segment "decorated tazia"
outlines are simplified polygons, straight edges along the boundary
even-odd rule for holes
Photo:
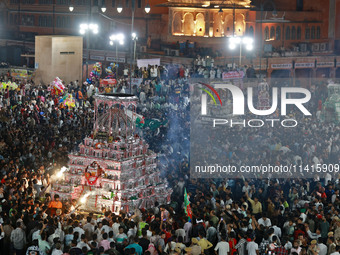
[[[106,69],[105,67],[106,75],[107,73],[106,79],[110,79],[115,78],[116,67],[117,68],[118,68],[118,64],[114,63],[110,63],[110,64]]]
[[[18,86],[15,82],[7,81],[9,82],[4,82],[0,83],[0,89],[6,90],[8,88],[10,90],[15,90],[19,87]]]
[[[51,82],[51,86],[50,88],[52,96],[59,96],[63,94],[65,89],[65,87],[62,81],[59,77],[56,77],[52,83]]]
[[[59,103],[63,105],[64,106],[73,107],[71,108],[75,107],[75,100],[72,95],[73,94],[66,93],[68,94],[66,94],[62,97],[60,98]]]
[[[95,185],[98,179],[104,171],[103,170],[99,164],[95,161],[93,162],[85,168],[85,175],[86,181],[87,181],[89,185]]]
[[[89,75],[90,77],[86,79],[86,81],[89,85],[90,84],[94,83],[97,79],[98,81],[102,73],[102,63],[98,62],[96,62],[93,66],[93,70],[91,71]]]
[[[130,211],[136,208],[150,208],[154,206],[156,201],[161,204],[169,203],[172,190],[168,186],[167,181],[160,177],[160,172],[157,166],[157,154],[149,150],[148,145],[144,140],[135,133],[136,125],[143,123],[143,116],[135,113],[137,97],[123,94],[95,95],[95,120],[94,129],[91,135],[85,138],[83,143],[79,147],[79,152],[69,154],[69,168],[63,172],[63,178],[59,178],[53,185],[53,193],[65,199],[77,199],[83,210],[94,211],[101,211],[103,207],[116,213],[122,209]]]

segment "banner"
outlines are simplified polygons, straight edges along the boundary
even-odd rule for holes
[[[23,69],[10,69],[11,75],[13,77],[17,79],[27,79],[32,77],[32,72],[27,71],[29,70]]]
[[[105,57],[104,56],[94,55],[90,55],[90,59],[93,60],[100,61],[104,61],[105,59]]]
[[[116,79],[101,79],[100,81],[100,85],[115,85],[117,83]]]
[[[332,62],[317,62],[317,67],[334,67],[334,61]]]
[[[127,60],[123,57],[118,57],[118,62],[116,57],[107,56],[106,59],[106,61],[112,62],[116,62],[125,63],[126,61]]]
[[[244,76],[244,72],[242,71],[231,71],[229,72],[223,72],[222,77],[223,80],[234,79],[242,79]]]
[[[148,65],[152,66],[154,65],[158,65],[159,67],[160,63],[160,58],[157,58],[153,59],[139,59],[137,60],[137,64],[138,68],[144,67],[148,67]]]
[[[271,68],[274,69],[290,69],[292,68],[292,64],[290,63],[284,63],[280,64],[271,64]]]
[[[313,68],[315,67],[315,63],[313,62],[307,63],[309,62],[305,63],[301,63],[297,62],[296,64],[295,62],[295,68]]]
[[[162,126],[166,125],[168,122],[167,120],[163,121],[163,122],[158,119],[151,119],[137,118],[136,121],[136,126],[140,128],[145,128],[149,129],[153,131],[157,129]]]

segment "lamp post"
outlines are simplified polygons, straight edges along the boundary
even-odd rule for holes
[[[91,32],[94,34],[98,34],[98,26],[97,24],[89,23],[82,23],[84,24],[80,24],[80,28],[79,33],[82,35],[86,34],[86,54],[86,77],[88,77],[88,71],[89,53],[90,35],[90,31]]]
[[[151,8],[149,4],[149,2],[148,2],[145,7],[145,9],[144,9],[147,14],[150,12]]]
[[[251,51],[253,48],[253,38],[249,37],[231,37],[229,40],[229,48],[232,50],[234,50],[238,44],[239,46],[239,68],[241,67],[242,51],[242,44],[245,45],[246,49],[246,50]]]
[[[261,68],[262,60],[262,56],[263,40],[262,42],[263,38],[262,31],[263,27],[262,29],[263,23],[262,25],[263,20],[262,19],[262,15],[264,7],[262,1],[263,0],[261,0],[260,19],[261,20],[260,27],[261,25],[260,32],[260,52],[259,50],[260,55],[259,76],[261,79],[261,74],[262,68],[261,70],[262,66]]]
[[[118,61],[118,44],[121,45],[125,44],[124,43],[124,35],[121,33],[117,34],[115,34],[111,35],[109,39],[110,39],[110,45],[111,45],[115,44],[116,50],[116,79],[118,79],[118,63],[117,65]]]
[[[55,0],[53,0],[53,8],[52,6],[53,10],[53,22],[52,20],[53,24],[53,36],[55,33]]]
[[[134,43],[131,43],[130,52],[130,76],[129,93],[133,92],[131,91],[132,75],[132,64],[133,66],[132,60],[133,44]],[[131,26],[131,35],[133,34],[134,26],[134,20],[135,4],[135,0],[132,0],[132,6],[131,4],[132,9],[132,13]]]
[[[102,1],[101,10],[104,14],[105,13],[107,8],[106,9],[105,0]]]
[[[121,2],[119,2],[117,8],[117,12],[120,13],[122,12],[123,8]]]
[[[138,39],[137,35],[134,31],[132,34],[132,39],[134,43],[133,56],[133,64],[131,72],[131,77],[132,75],[132,71],[134,71],[136,58],[136,43]],[[131,84],[131,81],[130,82]]]
[[[92,0],[88,0],[89,6],[88,4],[87,23],[80,24],[80,28],[79,33],[82,35],[86,34],[86,79],[88,76],[88,69],[89,55],[90,41],[90,37],[89,35],[91,31],[94,34],[98,34],[98,25],[94,23],[91,22],[92,18]],[[101,8],[100,8],[103,13],[106,11],[105,0],[102,0],[101,3]],[[73,2],[70,2],[69,9],[70,12],[73,12],[75,8],[74,7],[72,3]]]
[[[131,5],[132,14],[131,17],[131,36],[134,32],[133,33],[134,28],[134,20],[135,4],[135,0],[132,0]],[[130,82],[129,89],[131,94],[131,90],[132,74],[132,61],[133,45],[135,44],[131,43],[130,52]],[[121,0],[120,1],[117,7],[117,12],[120,13],[123,11],[123,6],[122,8]],[[151,8],[148,1],[144,9],[146,13],[149,13],[151,9]]]

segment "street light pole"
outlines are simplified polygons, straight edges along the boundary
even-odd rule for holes
[[[240,42],[240,49],[239,62],[239,68],[241,68],[241,64],[242,54],[242,45]]]
[[[133,62],[132,55],[133,53],[135,58],[135,52],[134,53],[132,52],[136,50],[133,48],[136,48],[136,41],[134,45],[131,41],[130,50],[130,82],[129,89],[131,94],[132,73],[132,65],[133,67],[132,60]],[[134,20],[135,4],[135,0],[132,0],[131,5],[132,9],[131,22],[131,35],[133,34],[134,26]],[[147,2],[147,4],[145,7],[145,12],[148,13],[150,12],[151,8],[149,2]],[[120,13],[122,12],[123,8],[120,1],[119,2],[117,9],[117,12]]]
[[[86,74],[85,81],[88,77],[88,64],[90,56],[89,51],[90,47],[89,43],[90,45],[90,38],[89,33],[87,33],[86,42],[86,49],[87,53],[86,62]],[[87,19],[87,23],[89,24],[91,19],[91,10],[92,0],[88,0],[89,4]]]
[[[21,19],[21,0],[19,0],[18,3],[18,24],[17,22],[18,26],[18,35],[17,35],[19,38],[20,34]]]
[[[249,37],[231,37],[229,40],[229,47],[231,50],[235,49],[238,44],[240,48],[239,51],[239,68],[241,68],[242,52],[242,44],[244,44],[246,48],[246,50],[251,51],[253,48],[253,38]]]
[[[113,45],[115,42],[116,52],[116,80],[118,80],[118,70],[119,72],[118,67],[118,42],[121,45],[125,44],[124,43],[124,35],[120,33],[118,34],[114,34],[109,37],[110,41],[110,45]]]
[[[116,80],[118,80],[118,42],[115,43],[116,53]]]
[[[233,3],[233,36],[235,36],[235,3]]]
[[[132,64],[133,66],[132,62],[133,61],[132,59],[133,47],[134,47],[132,42],[131,41],[130,52],[130,77],[129,90],[130,94],[132,92],[131,88],[132,78]],[[131,5],[132,9],[131,24],[131,35],[132,37],[134,26],[134,20],[135,4],[135,0],[132,0],[132,7]]]
[[[262,60],[262,49],[263,41],[262,43],[263,38],[262,31],[263,27],[262,22],[263,24],[262,15],[264,7],[262,2],[261,0],[260,13],[260,22],[261,20],[260,27],[260,52],[259,50],[260,57],[259,74],[260,79],[261,77],[261,72],[262,66],[261,68]]]
[[[53,0],[53,36],[55,33],[55,0]]]
[[[90,55],[89,57],[90,41],[90,34],[89,36],[90,31],[88,30],[90,30],[95,34],[99,33],[98,32],[98,26],[99,25],[90,23],[92,20],[92,0],[88,0],[88,7],[87,20],[87,24],[81,24],[80,27],[80,34],[84,34],[87,33],[86,36],[86,76],[85,80],[88,76],[88,67],[89,61]],[[101,11],[104,13],[106,11],[105,0],[102,0],[101,7]],[[69,9],[70,12],[73,12],[74,8],[74,7],[72,4],[72,2],[70,2]],[[53,28],[54,30],[54,25]]]
[[[135,67],[136,55],[136,40],[134,40],[134,52],[133,56],[134,54],[133,65],[133,71]]]
[[[85,81],[88,77],[88,64],[90,55],[89,52],[89,45],[90,41],[89,37],[89,33],[87,33],[86,36],[86,74]]]
[[[88,24],[81,24],[80,27],[80,34],[84,35],[86,33],[86,69],[86,77],[88,77],[88,65],[89,57],[90,39],[90,32],[94,33],[92,34],[97,34],[98,32],[98,26],[99,25],[90,23],[91,24],[86,23]]]

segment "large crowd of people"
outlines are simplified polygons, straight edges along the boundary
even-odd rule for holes
[[[150,67],[141,71],[142,84],[131,89],[140,98],[137,111],[147,119],[157,119],[164,124],[155,129],[145,127],[140,131],[154,151],[159,154],[159,166],[172,187],[173,191],[170,204],[127,212],[122,211],[117,215],[108,211],[102,214],[80,212],[75,209],[74,201],[60,201],[59,197],[50,195],[52,175],[68,162],[68,152],[77,150],[84,137],[90,134],[93,124],[93,95],[100,90],[91,84],[80,84],[76,81],[67,85],[67,89],[76,99],[75,107],[61,107],[57,98],[51,95],[47,86],[21,81],[17,90],[1,90],[0,109],[0,254],[32,255],[129,254],[147,255],[178,254],[258,255],[263,254],[321,255],[340,254],[339,180],[330,175],[326,178],[296,179],[241,178],[237,179],[197,179],[190,175],[189,165],[190,131],[190,88],[187,77],[198,75],[199,64],[194,69],[174,66],[156,68],[157,72]],[[280,134],[274,130],[271,134],[235,129],[228,140],[224,154],[231,155],[231,162],[236,163],[241,160],[248,164],[261,158],[281,164],[287,160],[299,160],[303,162],[339,162],[339,126],[314,119],[287,134]],[[106,93],[127,91],[128,87],[126,80],[122,79],[117,86],[104,88]],[[184,212],[184,194],[186,188],[192,211],[192,219]],[[269,142],[267,147],[263,144],[255,148],[249,145],[259,140]],[[277,151],[278,145],[290,147],[290,151],[284,154]],[[12,77],[0,77],[2,81]],[[213,146],[207,138],[207,146]]]

